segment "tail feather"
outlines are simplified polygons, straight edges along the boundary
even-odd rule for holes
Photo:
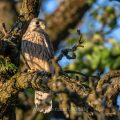
[[[49,93],[47,93],[39,91],[35,91],[35,101],[36,109],[40,112],[47,113],[51,111],[52,109],[52,101]]]

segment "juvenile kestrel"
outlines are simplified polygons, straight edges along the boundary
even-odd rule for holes
[[[49,72],[53,74],[54,73],[54,69],[52,65],[51,61],[54,56],[54,52],[53,47],[46,32],[45,31],[46,25],[45,21],[37,18],[34,18],[30,23],[27,30],[26,31],[22,38],[21,49],[22,55],[24,59],[25,63],[30,71],[35,72],[42,71]],[[40,112],[44,112],[45,113],[51,111],[52,107],[52,101],[47,99],[49,99],[49,93],[48,93],[41,91],[35,91],[35,104]],[[47,104],[45,101],[47,100]]]

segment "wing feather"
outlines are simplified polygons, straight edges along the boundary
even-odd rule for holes
[[[44,42],[45,47],[46,47],[49,54],[49,56],[51,59],[54,58],[54,51],[53,46],[51,42],[47,33],[43,31],[40,32],[40,33]]]
[[[27,52],[29,52],[27,53],[33,56],[36,57],[43,59],[49,60],[53,58],[54,56],[54,52],[53,47],[51,41],[50,41],[48,36],[47,33],[46,33],[42,31],[38,33],[39,32],[33,31],[35,32],[31,32],[31,35],[29,32],[24,35],[22,41],[22,49],[24,53]]]

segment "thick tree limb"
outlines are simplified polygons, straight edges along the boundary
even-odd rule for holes
[[[22,14],[26,20],[30,20],[35,17],[38,17],[39,12],[41,3],[41,0],[23,0],[22,5],[22,9],[21,7],[22,10],[20,12],[21,16]]]
[[[119,95],[120,87],[120,70],[114,70],[112,71],[111,71],[102,77],[98,82],[96,88],[91,91],[93,92],[90,92],[88,97],[87,100],[88,104],[96,110],[100,112],[103,112],[104,111],[107,117],[108,116],[117,115],[116,106],[115,102],[117,98],[118,93]]]
[[[101,79],[100,80],[98,83],[97,88],[98,93],[99,92],[103,90],[105,82],[107,84],[108,84],[112,78],[119,77],[120,75],[120,70],[113,70],[115,71],[111,71],[107,74]]]
[[[27,73],[18,73],[9,80],[2,84],[0,88],[0,103],[4,104],[7,103],[8,100],[14,95],[20,91],[20,90],[25,89],[29,87],[31,87],[35,89],[38,89],[34,82],[38,80],[36,79],[41,79],[39,78],[41,77],[36,74],[35,74],[31,73],[33,74]]]
[[[60,76],[56,78],[56,77],[51,78],[48,82],[49,83],[42,82],[44,81],[44,77],[35,73],[34,74],[28,73],[18,73],[13,77],[2,85],[0,91],[0,101],[1,105],[8,104],[9,104],[9,100],[14,96],[20,91],[29,87],[32,87],[30,88],[46,91],[52,91],[53,93],[57,93],[62,91],[66,93],[71,96],[74,93],[78,95],[83,99],[85,99],[86,98],[89,105],[95,109],[100,112],[102,110],[103,112],[104,108],[103,110],[104,107],[107,108],[107,105],[106,107],[102,104],[104,99],[106,99],[106,103],[108,104],[112,103],[113,99],[111,96],[115,95],[117,91],[118,94],[118,90],[120,87],[120,85],[118,84],[116,84],[120,79],[115,77],[114,79],[114,77],[111,79],[109,80],[113,81],[106,89],[104,95],[100,94],[100,93],[90,92],[90,87],[89,89],[84,86],[79,82],[81,81],[77,81],[74,79],[72,79]],[[80,102],[82,101],[78,101],[77,104],[81,106],[83,103]],[[115,72],[118,75],[116,71],[113,71],[113,72],[115,76]],[[111,73],[111,72],[107,74],[108,75],[112,74]],[[74,101],[74,98],[70,99],[73,101]],[[104,96],[105,98],[103,99],[102,97]],[[102,79],[106,77],[106,76],[102,78]],[[99,94],[98,96],[95,95]],[[85,105],[85,100],[84,103]],[[112,91],[112,95],[111,93]],[[120,74],[119,75],[120,77]]]

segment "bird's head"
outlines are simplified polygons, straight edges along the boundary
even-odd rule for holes
[[[43,20],[38,18],[34,18],[34,20],[33,18],[29,25],[29,30],[33,31],[36,30],[45,30],[46,26],[46,22]]]

